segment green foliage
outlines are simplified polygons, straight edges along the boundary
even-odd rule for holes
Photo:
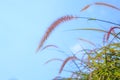
[[[95,55],[95,57],[91,57],[90,55],[90,60],[92,60],[91,62],[92,66],[89,67],[94,67],[94,70],[89,74],[93,75],[91,80],[97,80],[95,79],[102,80],[119,80],[120,78],[120,43],[113,43],[115,44],[110,44],[104,47],[103,47],[97,51],[98,52],[97,55],[96,54],[95,52],[96,57]],[[101,58],[98,60],[96,59]]]

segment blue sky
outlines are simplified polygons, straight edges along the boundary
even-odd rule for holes
[[[56,76],[61,65],[61,63],[57,62],[52,62],[44,66],[44,62],[52,58],[65,58],[65,55],[58,52],[53,49],[49,49],[41,52],[35,53],[37,47],[45,31],[50,24],[58,18],[65,15],[89,16],[92,17],[108,20],[110,20],[117,23],[120,23],[120,20],[116,17],[120,16],[119,12],[115,10],[107,8],[101,7],[96,6],[98,7],[93,6],[89,9],[87,11],[80,13],[80,9],[87,4],[92,3],[96,1],[107,2],[113,4],[114,4],[119,7],[119,5],[120,1],[116,0],[73,0],[22,0],[0,0],[0,52],[0,80],[12,80],[16,79],[17,80],[50,80]],[[59,26],[49,38],[46,42],[45,44],[55,44],[59,46],[62,50],[73,49],[75,48],[73,47],[79,44],[77,43],[81,43],[75,40],[79,37],[84,37],[88,40],[91,36],[92,35],[88,33],[90,32],[81,32],[83,33],[77,32],[66,32],[65,30],[73,29],[74,28],[89,27],[100,28],[98,27],[102,26],[102,28],[107,29],[112,25],[96,22],[97,23],[93,25],[94,22],[89,22],[85,20],[74,20],[67,23],[64,23]],[[67,74],[63,72],[63,76],[67,76]],[[95,43],[98,43],[99,39],[96,40]],[[97,34],[93,36],[97,36],[100,34]],[[95,39],[91,39],[92,42]],[[112,14],[113,16],[110,15]]]

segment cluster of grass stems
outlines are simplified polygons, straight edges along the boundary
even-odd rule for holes
[[[45,63],[47,63],[57,60],[62,62],[62,64],[60,68],[59,73],[60,74],[63,72],[61,71],[65,71],[65,64],[66,66],[68,62],[71,62],[76,66],[77,70],[73,71],[68,70],[71,74],[72,75],[68,78],[62,78],[61,80],[116,80],[120,80],[120,35],[120,24],[109,21],[93,18],[89,17],[71,16],[67,15],[60,18],[53,22],[49,27],[42,38],[38,47],[36,51],[38,51],[37,52],[45,49],[49,47],[59,48],[55,45],[47,45],[44,47],[43,48],[44,43],[50,35],[58,26],[60,24],[64,22],[65,22],[76,19],[83,19],[95,21],[98,21],[111,24],[114,25],[107,30],[100,29],[96,28],[81,28],[73,29],[70,31],[82,30],[86,30],[97,31],[105,34],[105,36],[103,38],[103,42],[105,45],[101,47],[96,47],[94,43],[87,40],[81,38],[80,40],[84,41],[88,44],[95,46],[95,48],[94,49],[90,49],[84,48],[78,52],[74,54],[71,56],[69,56],[65,59],[64,60],[56,58],[51,59]],[[111,8],[115,9],[119,11],[120,11],[120,8],[117,7],[113,5],[107,3],[101,2],[94,2],[96,3],[86,5],[86,6],[81,9],[81,13],[82,12],[86,10],[91,6],[93,5],[97,5]],[[79,54],[79,52],[82,57],[82,58],[77,57],[78,53]],[[60,79],[57,77],[53,79],[56,80],[60,80]],[[110,36],[113,36],[111,40]],[[82,52],[82,56],[81,54]]]

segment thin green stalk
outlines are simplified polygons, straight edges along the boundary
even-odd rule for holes
[[[109,21],[99,19],[88,17],[77,17],[80,18],[90,20],[94,20],[103,22],[112,24],[120,26],[120,24]]]
[[[76,60],[72,60],[76,67],[78,68],[79,72],[81,72],[81,71],[78,65],[75,61]],[[76,57],[74,53],[71,51],[72,55]]]

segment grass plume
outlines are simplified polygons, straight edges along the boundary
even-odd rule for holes
[[[76,19],[78,17],[72,16],[66,15],[68,16],[64,16],[58,19],[50,25],[42,38],[38,47],[36,51],[37,52],[40,50],[44,43],[52,32],[58,25],[64,22],[69,21],[73,19]]]
[[[58,46],[54,45],[47,45],[40,50],[43,50],[50,47],[58,48]]]
[[[59,71],[60,74],[62,72],[64,67],[68,61],[73,60],[77,60],[77,57],[73,56],[69,56],[71,57],[67,57],[64,61]]]
[[[86,10],[92,5],[89,4],[87,5],[83,8],[82,7],[81,12]]]
[[[108,41],[109,38],[112,31],[116,28],[120,29],[120,27],[116,27],[118,26],[114,27],[111,27],[107,34],[107,36],[106,40]],[[118,36],[118,38],[119,38],[119,37]]]
[[[117,7],[113,5],[107,3],[101,2],[96,2],[95,5],[100,5],[109,7],[120,11],[120,8]]]
[[[86,42],[94,46],[95,48],[96,45],[92,42],[88,40],[81,38],[78,39],[85,42]]]
[[[52,59],[51,59],[45,62],[45,64],[48,64],[49,62],[56,61],[64,61],[62,59],[54,58]]]
[[[80,10],[81,12],[87,10],[90,6],[95,5],[104,6],[112,8],[117,10],[120,11],[120,8],[117,7],[113,5],[103,2],[96,2],[92,4],[89,4],[84,7]]]

